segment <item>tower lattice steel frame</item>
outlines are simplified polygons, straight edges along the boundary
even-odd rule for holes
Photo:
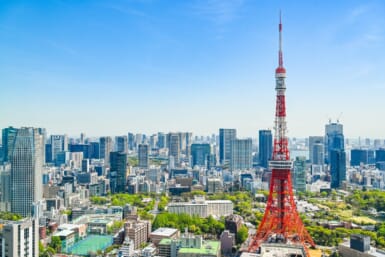
[[[249,252],[256,252],[261,244],[265,242],[269,242],[290,243],[304,245],[306,252],[309,245],[314,247],[315,245],[310,235],[306,229],[297,211],[293,193],[291,175],[292,164],[288,147],[288,139],[286,135],[287,128],[286,125],[286,113],[285,98],[286,84],[285,86],[286,71],[283,65],[282,42],[282,23],[280,17],[279,30],[279,65],[275,72],[276,84],[276,102],[275,125],[274,146],[272,159],[269,163],[272,173],[270,184],[270,191],[264,216],[249,246]]]

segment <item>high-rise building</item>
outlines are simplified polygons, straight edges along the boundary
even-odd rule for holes
[[[319,157],[316,155],[314,155],[314,145],[317,144],[324,144],[324,137],[322,136],[310,136],[309,139],[309,159],[311,164],[316,164],[313,159]]]
[[[342,186],[342,182],[346,180],[346,155],[344,150],[339,149],[335,149],[330,152],[330,166],[331,184],[331,188],[339,188]]]
[[[4,154],[3,146],[4,145],[0,144],[0,163],[2,163],[3,162]]]
[[[119,152],[110,152],[110,162],[111,164],[110,169],[110,173],[113,179],[116,179],[115,183],[115,188],[111,188],[112,193],[124,192],[126,191],[127,169],[128,160],[127,157],[127,153]]]
[[[14,143],[10,161],[11,163],[11,211],[21,215],[24,217],[31,215],[32,207],[33,203],[42,199],[42,180],[43,158],[43,150],[44,146],[43,137],[36,128],[20,128],[17,133]]]
[[[236,129],[228,129],[220,128],[219,131],[219,160],[222,165],[229,163],[231,156],[231,144],[234,139],[236,139]]]
[[[327,163],[330,164],[330,152],[333,150],[344,150],[345,148],[344,138],[343,131],[343,125],[339,123],[334,123],[330,122],[330,123],[325,125],[325,158]]]
[[[205,143],[201,144],[195,144],[195,143],[191,145],[191,153],[192,161],[191,166],[193,167],[196,165],[198,165],[202,167],[207,167],[207,163],[211,153],[211,148],[210,144]]]
[[[166,134],[162,133],[163,132],[158,132],[158,140],[157,145],[159,149],[166,148],[168,144],[167,143],[167,138]]]
[[[150,149],[154,149],[157,148],[158,142],[158,135],[156,134],[154,134],[150,136],[150,144],[149,142]]]
[[[369,164],[375,164],[375,154],[374,156],[375,151],[374,150],[366,149],[352,149],[351,152],[351,156],[350,165],[353,166],[359,166],[362,164],[366,165]]]
[[[306,157],[302,156],[297,156],[295,161],[294,162],[294,167],[292,175],[293,185],[293,186],[297,193],[298,192],[305,192],[306,190]]]
[[[90,146],[89,157],[91,159],[99,159],[100,157],[100,143],[98,142],[90,142]]]
[[[88,144],[69,144],[69,148],[68,150],[72,153],[79,153],[79,152],[83,153],[83,158],[90,158],[89,155],[90,149],[90,145]]]
[[[169,133],[168,135],[168,139],[169,157],[173,157],[174,163],[177,166],[179,166],[180,162],[180,138],[178,133]]]
[[[135,148],[135,135],[132,133],[128,133],[128,150],[133,151]]]
[[[137,148],[139,144],[143,143],[143,135],[139,133],[135,134],[135,148]]]
[[[147,144],[139,144],[138,147],[138,166],[142,168],[148,168],[149,166],[149,145]]]
[[[312,145],[312,153],[311,164],[320,165],[324,165],[325,161],[325,157],[324,156],[325,152],[324,147],[324,143],[316,143]]]
[[[375,157],[376,163],[379,162],[385,162],[385,148],[381,148],[375,151]]]
[[[18,221],[2,221],[0,225],[0,256],[12,256],[35,257],[39,257],[39,223],[37,219],[32,219],[29,218]]]
[[[181,153],[186,154],[184,155],[189,156],[190,154],[190,148],[192,141],[192,133],[190,132],[179,132],[180,148]]]
[[[58,154],[59,153],[63,152],[68,151],[68,137],[65,135],[51,135],[50,141],[51,145],[52,158],[50,159],[54,162],[55,162]]]
[[[108,137],[100,137],[100,146],[99,144],[100,150],[100,158],[105,160],[105,165],[107,165],[107,167],[110,163],[110,152],[112,152],[113,148],[112,140],[111,137],[107,136]]]
[[[11,202],[10,187],[11,185],[10,180],[11,176],[10,171],[11,173],[11,167],[10,163],[6,163],[3,165],[0,164],[0,211],[5,212],[9,212],[11,211],[10,200]]]
[[[50,144],[45,144],[45,162],[48,163],[53,163],[52,156],[52,145]]]
[[[116,148],[115,146],[116,151],[121,152],[127,153],[128,151],[128,137],[124,135],[125,136],[116,136],[115,138],[115,142]]]
[[[10,157],[12,153],[12,148],[14,145],[14,143],[18,129],[17,128],[10,127],[2,129],[2,136],[3,154],[3,161],[6,162],[10,160]]]
[[[248,138],[250,139],[234,139],[231,144],[231,149],[230,168],[232,170],[240,170],[251,169],[252,167],[252,139]]]
[[[272,133],[271,130],[259,130],[259,160],[260,166],[265,167],[263,168],[268,168],[268,162],[271,160],[273,149]]]

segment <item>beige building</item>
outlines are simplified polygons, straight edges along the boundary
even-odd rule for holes
[[[134,243],[134,249],[139,249],[142,243],[146,243],[149,237],[149,235],[151,231],[151,225],[150,221],[133,220],[129,220],[125,223],[124,227],[125,233],[125,237],[127,237],[133,241]]]

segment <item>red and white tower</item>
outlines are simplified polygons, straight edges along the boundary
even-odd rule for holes
[[[305,227],[297,211],[293,194],[291,177],[292,161],[290,161],[290,156],[288,146],[288,139],[286,135],[287,128],[286,125],[286,113],[285,98],[286,84],[285,86],[286,71],[283,65],[282,42],[282,25],[280,17],[279,30],[279,65],[275,72],[276,84],[276,101],[275,128],[274,145],[272,159],[269,163],[272,173],[270,184],[270,191],[264,216],[249,246],[249,252],[256,252],[261,244],[265,242],[273,242],[299,244],[303,245],[306,250],[308,245],[315,246],[314,242]]]

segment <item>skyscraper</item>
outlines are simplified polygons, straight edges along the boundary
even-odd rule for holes
[[[231,157],[231,144],[234,139],[236,139],[236,129],[228,129],[220,128],[219,133],[219,160],[222,165],[229,162]]]
[[[252,139],[234,139],[231,144],[231,148],[230,169],[232,170],[242,170],[251,169],[252,167]]]
[[[377,150],[376,149],[375,154],[376,162],[385,162],[385,148],[381,148]]]
[[[17,213],[25,217],[31,215],[32,207],[33,203],[42,199],[42,179],[43,157],[43,152],[42,148],[44,147],[43,136],[39,133],[38,129],[30,128],[20,128],[15,139],[11,156],[11,210],[13,213]]]
[[[168,135],[168,139],[169,157],[173,157],[174,161],[174,165],[179,166],[180,162],[180,140],[179,133],[169,133]]]
[[[116,136],[115,139],[116,151],[121,152],[127,153],[128,151],[128,137],[126,136]]]
[[[133,150],[135,149],[135,135],[132,133],[128,133],[128,150],[132,151]]]
[[[68,151],[68,137],[65,135],[51,135],[51,147],[52,157],[52,161],[55,161],[58,153]]]
[[[1,191],[0,198],[0,211],[7,212],[11,211],[10,203],[11,199],[10,190],[11,182],[10,184],[11,172],[11,167],[10,163],[7,163],[3,165],[0,164],[0,193]]]
[[[6,162],[10,160],[10,156],[11,156],[14,144],[14,143],[18,129],[13,127],[10,127],[2,129],[2,136],[3,154],[3,161]]]
[[[110,152],[110,161],[111,165],[110,170],[110,177],[111,179],[116,181],[110,181],[113,186],[112,185],[111,190],[113,193],[124,192],[126,191],[127,165],[127,153],[119,152]]]
[[[99,159],[100,157],[100,142],[90,142],[89,158],[90,157],[92,159]]]
[[[330,164],[330,152],[333,150],[344,150],[345,148],[343,130],[343,125],[339,123],[333,123],[329,122],[331,123],[325,125],[325,158],[327,163]]]
[[[195,144],[191,144],[191,153],[192,161],[191,166],[193,167],[196,165],[198,165],[202,167],[207,167],[207,162],[209,159],[211,152],[211,148],[210,144],[205,143],[201,144],[199,144],[193,143]]]
[[[167,146],[167,137],[164,133],[160,132],[158,132],[158,139],[157,146],[159,149],[166,148]]]
[[[334,149],[330,151],[330,164],[331,184],[331,188],[339,188],[342,186],[342,182],[346,180],[346,155],[344,150],[338,149]]]
[[[324,144],[324,137],[320,136],[310,136],[309,139],[309,159],[311,164],[317,164],[319,163],[315,163],[314,158],[317,158],[317,155],[314,155],[314,145],[317,144]],[[323,155],[324,157],[324,154]]]
[[[271,130],[259,130],[259,160],[260,166],[265,167],[263,168],[268,168],[268,163],[271,159],[272,155],[273,147],[272,135]]]
[[[298,192],[305,192],[306,190],[306,159],[303,155],[302,157],[298,156],[297,156],[295,161],[294,162],[294,167],[292,175],[293,181],[293,185],[294,189]]]
[[[138,166],[142,168],[148,168],[149,166],[149,145],[147,144],[139,144],[138,147]]]
[[[324,156],[325,152],[324,147],[324,143],[316,143],[312,145],[312,160],[311,164],[320,165],[324,165],[325,161],[325,157]]]
[[[110,162],[110,151],[111,153],[113,148],[112,141],[111,137],[107,136],[108,137],[100,137],[100,158],[105,160],[105,165],[108,166],[109,166]]]

